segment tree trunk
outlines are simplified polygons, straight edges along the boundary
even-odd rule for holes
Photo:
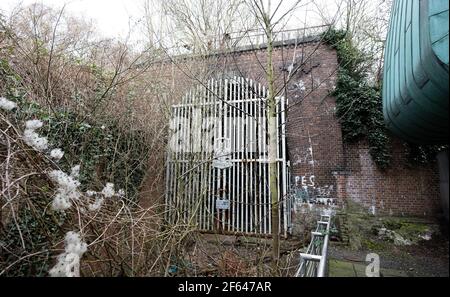
[[[278,185],[277,162],[277,134],[276,111],[276,99],[274,93],[273,53],[273,32],[270,23],[269,16],[267,16],[265,21],[267,36],[267,52],[268,56],[267,73],[267,79],[269,91],[267,102],[268,130],[269,145],[268,150],[270,187],[271,207],[272,236],[273,240],[272,267],[272,273],[274,276],[278,275],[279,245],[279,216]]]

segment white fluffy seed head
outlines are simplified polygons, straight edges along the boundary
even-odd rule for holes
[[[65,252],[58,256],[58,261],[56,265],[49,271],[50,276],[55,277],[80,277],[80,260],[82,256],[87,250],[87,243],[83,242],[80,236],[77,232],[70,231],[66,233],[65,240]]]
[[[14,102],[7,99],[3,97],[0,97],[0,108],[7,111],[10,111],[16,108],[17,108],[17,104]]]
[[[79,177],[80,169],[80,165],[77,165],[71,168],[71,175],[73,178],[77,178]]]
[[[71,207],[72,204],[71,203],[70,199],[69,199],[60,193],[57,193],[53,199],[52,204],[52,208],[55,210],[63,211]]]
[[[58,185],[57,192],[52,203],[52,208],[55,210],[64,210],[69,208],[72,204],[71,200],[78,200],[81,195],[78,189],[80,182],[73,177],[66,174],[60,170],[54,170],[49,173],[49,177]]]
[[[42,127],[43,123],[39,120],[30,120],[25,123],[26,129],[25,129],[23,138],[26,144],[27,144],[32,147],[36,150],[39,151],[43,151],[47,149],[48,147],[48,141],[46,137],[40,137],[34,130],[38,129],[38,128]]]
[[[36,133],[32,130],[25,130],[23,138],[26,144],[32,147],[36,150],[41,152],[46,150],[48,147],[48,141],[46,137],[41,137]]]
[[[57,148],[52,150],[51,150],[50,154],[51,158],[56,159],[54,160],[58,161],[63,157],[64,153],[61,149]]]
[[[104,199],[101,197],[97,197],[94,203],[88,205],[88,209],[91,211],[96,211],[100,209],[103,203]]]
[[[62,253],[62,254],[58,256],[58,261],[56,265],[49,271],[49,275],[52,277],[79,277],[79,258],[80,257],[75,254]]]
[[[42,121],[38,120],[29,120],[25,122],[26,129],[33,130],[37,129],[42,127],[43,125]]]
[[[87,244],[82,241],[80,235],[76,232],[70,231],[66,233],[65,240],[65,248],[66,252],[70,253],[74,253],[80,256],[81,257],[87,249]]]
[[[107,183],[104,188],[103,187],[102,194],[106,197],[104,198],[109,198],[115,195],[114,186],[114,184],[112,183]]]

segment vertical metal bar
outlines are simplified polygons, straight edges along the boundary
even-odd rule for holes
[[[233,161],[237,159],[236,152],[237,147],[236,144],[236,108],[237,85],[236,80],[236,75],[233,78],[233,96],[232,122],[233,129],[232,136],[232,144],[231,148],[232,152],[231,159],[233,159],[232,176],[232,184],[233,182],[232,191],[232,195],[230,196],[232,203],[231,202],[232,210],[232,231],[236,231],[236,206],[238,205],[236,202],[236,196],[235,194],[237,189],[236,185],[237,167],[238,162]]]
[[[186,107],[184,106],[183,105],[182,110],[181,124],[182,134],[181,132],[183,144],[181,147],[180,156],[180,163],[181,171],[179,180],[181,189],[180,198],[181,212],[183,221],[185,221],[186,217],[186,193],[185,172],[186,162],[185,164],[186,144],[187,139],[186,138]]]
[[[245,112],[244,119],[245,119],[244,124],[244,141],[245,145],[244,148],[244,152],[245,164],[244,162],[245,170],[245,219],[246,217],[245,224],[245,233],[249,232],[249,225],[251,225],[251,218],[249,212],[249,175],[248,168],[249,170],[248,161],[248,130],[249,132],[248,125],[248,101],[249,97],[248,86],[248,79],[244,79],[245,89],[244,108]]]
[[[251,185],[251,200],[252,206],[251,204],[253,222],[251,227],[253,233],[258,233],[257,229],[257,225],[258,219],[257,212],[256,193],[256,172],[255,174],[256,168],[255,157],[254,153],[256,132],[255,130],[256,126],[256,116],[254,108],[255,106],[255,99],[256,97],[254,91],[255,84],[252,79],[250,82],[250,89],[251,99],[250,103],[249,112],[251,116],[249,121],[250,125],[250,157],[251,161],[250,165]]]
[[[284,221],[284,236],[287,237],[288,225],[288,208],[287,206],[289,202],[287,183],[288,183],[287,177],[287,173],[288,167],[287,169],[286,150],[286,128],[285,105],[285,98],[281,97],[280,101],[281,107],[280,109],[281,113],[281,137],[282,171],[282,178],[281,176],[282,182],[283,211]]]
[[[225,94],[228,103],[226,106],[227,111],[225,115],[227,119],[227,135],[228,143],[230,151],[228,157],[231,161],[232,155],[232,145],[231,141],[232,133],[232,119],[231,115],[232,111],[231,107],[228,104],[233,104],[229,101],[232,101],[232,85],[230,80],[226,80],[225,87]],[[225,212],[227,212],[227,217],[228,231],[231,231],[231,218],[232,214],[231,203],[231,192],[233,188],[232,183],[231,174],[232,176],[232,168],[228,167],[227,170],[228,175],[227,190],[227,198],[229,201],[229,209]]]
[[[240,139],[239,128],[240,130],[239,121],[240,113],[238,109],[239,107],[240,90],[239,81],[239,77],[235,77],[235,82],[236,86],[235,88],[236,92],[235,99],[235,112],[234,116],[235,130],[235,164],[236,170],[235,183],[234,188],[235,186],[235,231],[240,231],[240,205],[239,201],[240,195],[240,162],[239,158],[240,150]]]
[[[199,226],[201,230],[204,230],[204,203],[206,195],[205,194],[205,184],[206,186],[205,177],[206,171],[204,145],[205,145],[204,140],[203,125],[205,121],[206,116],[205,115],[205,100],[204,93],[205,89],[203,85],[199,89],[199,99],[200,119],[200,127],[197,127],[200,129],[199,133],[200,141],[199,139],[200,145],[199,151],[200,173],[200,187],[198,199],[200,199],[198,212],[199,218]]]
[[[227,105],[222,101],[221,107],[222,113],[222,130],[221,128],[223,141],[222,144],[223,148],[227,147],[226,146],[226,141],[227,119],[226,115]],[[226,198],[226,175],[227,169],[221,169],[222,175],[222,199],[225,200]],[[221,98],[226,101],[226,89],[227,79],[221,79]],[[222,213],[222,230],[226,231],[225,230],[226,220],[226,216],[227,210],[223,208]]]
[[[188,104],[186,110],[186,135],[188,142],[187,150],[184,157],[185,161],[185,182],[186,204],[186,222],[190,222],[189,221],[192,214],[191,207],[192,192],[191,194],[192,184],[192,172],[190,171],[192,162],[192,156],[191,152],[192,148],[192,140],[191,119],[192,121],[191,105],[189,105],[192,101],[193,93],[192,95],[193,89],[191,88],[189,92]]]
[[[277,149],[277,159],[280,159],[280,117],[279,110],[280,112],[279,103],[279,97],[275,97],[276,107],[276,127]],[[279,210],[283,208],[280,207],[280,203],[283,203],[281,189],[280,182],[281,170],[282,170],[281,166],[282,162],[278,161],[277,162],[277,191],[278,195],[277,199],[278,207]],[[281,222],[281,216],[278,211],[278,226],[282,227]],[[280,234],[281,230],[279,230]]]
[[[238,112],[239,104],[238,102],[239,98],[239,79],[236,77],[234,77],[235,89],[234,101],[234,105],[235,109],[233,114],[234,118],[234,157],[235,161],[234,164],[235,168],[234,187],[234,204],[235,206],[234,211],[235,231],[239,231],[239,217],[240,213],[239,208],[240,207],[239,202],[239,181],[240,171],[239,164],[240,166],[239,157],[239,110]]]
[[[211,230],[210,220],[212,213],[211,206],[212,188],[211,186],[213,169],[211,165],[211,161],[208,161],[208,179],[206,205],[206,216],[205,220],[206,222],[206,230]],[[213,123],[212,115],[212,111],[211,96],[212,81],[210,79],[207,84],[206,96],[206,100],[208,104],[206,108],[207,108],[207,115],[208,113],[207,121],[207,125],[209,129],[209,125]],[[208,147],[211,151],[206,152],[207,158],[210,159],[212,155],[212,135],[210,135],[214,133],[214,126],[213,131],[209,130],[208,143]]]
[[[215,150],[215,144],[219,135],[220,122],[218,118],[219,117],[218,110],[218,103],[220,103],[219,99],[217,98],[218,94],[218,82],[214,80],[214,101],[213,99],[214,105],[214,131],[213,152],[213,156],[214,158]],[[214,188],[212,202],[213,222],[213,229],[217,228],[214,221],[216,216],[216,210],[215,205],[216,195],[218,194],[218,190],[220,187],[220,182],[218,174],[218,169],[214,168],[213,182]]]
[[[178,191],[178,196],[177,198],[179,206],[180,218],[181,220],[184,219],[184,214],[183,210],[184,204],[183,196],[184,192],[183,182],[182,178],[184,170],[183,156],[184,150],[184,126],[184,107],[180,107],[179,116],[180,114],[180,134],[181,142],[179,146],[178,163],[179,165],[177,181]]]
[[[195,183],[195,168],[194,170],[195,162],[195,154],[193,153],[194,147],[194,143],[195,139],[194,138],[193,123],[194,105],[193,107],[195,95],[195,88],[193,88],[191,92],[191,103],[188,110],[189,112],[189,134],[190,140],[189,151],[187,155],[188,157],[188,179],[188,183],[189,191],[188,189],[189,197],[189,208],[188,217],[189,221],[195,222],[195,218],[194,207],[195,203],[194,199]]]
[[[177,192],[176,196],[174,197],[176,200],[177,215],[176,218],[177,220],[181,219],[182,213],[182,208],[181,210],[182,203],[181,196],[182,192],[180,184],[182,181],[181,182],[182,165],[183,165],[181,161],[182,159],[182,154],[181,152],[182,148],[181,143],[177,142],[177,159],[176,178],[174,182],[176,184]],[[182,114],[183,108],[178,106],[177,111],[177,118],[178,116],[177,124],[179,136],[183,142],[183,121]]]
[[[268,120],[269,115],[267,112],[267,95],[268,97],[267,91],[264,86],[265,102],[265,119],[264,123],[265,133],[264,137],[265,143],[265,160],[266,180],[267,182],[265,186],[266,194],[266,201],[268,208],[267,214],[268,222],[267,231],[270,235],[272,229],[271,222],[272,221],[271,214],[272,205],[271,204],[271,199],[270,195],[271,195],[270,189],[267,188],[270,184],[269,164],[268,163],[268,144],[267,140],[268,134],[267,136],[268,130]]]
[[[200,227],[201,225],[201,209],[202,193],[201,191],[202,179],[199,178],[202,173],[201,152],[201,126],[202,114],[201,89],[199,84],[195,94],[195,103],[193,107],[194,114],[200,118],[195,118],[196,126],[194,132],[195,137],[194,142],[194,146],[195,164],[195,183],[194,206],[194,211],[195,213],[197,226]]]
[[[224,136],[225,138],[224,131],[224,105],[222,99],[223,101],[223,83],[224,83],[223,79],[219,79],[219,96],[220,100],[219,117],[220,130],[219,131],[220,138],[222,138],[222,143],[224,140]],[[225,169],[219,169],[220,174],[219,179],[220,184],[219,189],[222,193],[221,198],[225,200]],[[222,230],[226,229],[225,228],[225,209],[220,209],[222,210],[218,210],[220,215],[219,214],[219,219],[221,216],[221,220]]]
[[[247,116],[248,120],[248,126],[249,134],[248,132],[249,138],[248,149],[249,169],[250,173],[249,180],[249,203],[250,215],[250,228],[249,232],[254,232],[254,224],[256,221],[254,217],[254,210],[255,206],[254,195],[253,186],[254,188],[255,183],[253,179],[253,117],[249,116],[253,114],[252,110],[253,100],[253,87],[252,80],[248,80],[249,96],[248,107],[247,111],[249,115]]]
[[[204,116],[203,120],[205,125],[203,126],[205,130],[205,135],[202,135],[203,143],[202,152],[203,150],[204,174],[204,179],[205,183],[204,187],[203,210],[203,229],[207,231],[208,211],[207,204],[209,197],[209,186],[210,170],[209,166],[210,162],[208,161],[209,157],[209,151],[208,151],[210,143],[209,134],[209,113],[208,96],[207,98],[208,92],[208,87],[203,86],[204,106],[203,108],[204,112]],[[209,86],[209,82],[207,82],[207,86]]]
[[[197,86],[193,90],[191,99],[192,103],[190,106],[190,135],[191,139],[189,156],[190,156],[189,168],[190,182],[189,180],[190,188],[190,208],[189,212],[190,212],[189,218],[194,224],[196,221],[196,200],[197,194],[196,190],[197,186],[197,176],[196,171],[197,171],[196,167],[197,157],[195,151],[195,147],[197,139],[195,139],[195,129],[194,125],[195,111],[195,105],[197,97]]]
[[[240,204],[240,231],[244,233],[244,198],[243,200],[244,192],[244,175],[243,160],[244,156],[243,149],[244,145],[243,120],[244,114],[240,111],[239,126],[239,140],[240,144],[239,148],[240,170],[240,200],[239,198]],[[243,78],[239,76],[239,85],[240,89],[239,94],[239,105],[241,111],[243,107],[242,100],[244,96],[242,96]]]
[[[270,201],[268,195],[268,185],[267,150],[268,145],[267,142],[267,109],[266,105],[267,101],[266,94],[264,86],[263,87],[263,95],[264,93],[263,102],[263,111],[262,109],[263,117],[263,121],[262,125],[263,129],[263,154],[262,158],[264,159],[263,164],[264,186],[263,190],[264,195],[265,211],[265,232],[269,234],[269,229],[270,207]]]
[[[261,107],[262,109],[261,98],[261,85],[262,84],[258,83],[257,92],[257,96],[258,100],[255,104],[257,109],[257,126],[257,154],[255,154],[257,159],[258,169],[258,181],[257,181],[259,189],[258,193],[259,215],[259,233],[266,233],[263,231],[264,221],[264,208],[262,196],[262,182],[263,184],[262,175],[262,165],[261,161],[262,141],[262,123],[261,119],[262,115]]]

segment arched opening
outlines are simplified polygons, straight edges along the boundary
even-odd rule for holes
[[[260,84],[241,77],[222,79],[212,79],[191,89],[183,98],[181,104],[172,106],[172,116],[167,161],[166,192],[166,218],[171,223],[186,223],[195,224],[199,230],[222,233],[263,234],[271,234],[271,204],[269,188],[268,147],[266,104],[267,90]],[[281,205],[280,221],[283,233],[287,235],[291,226],[291,202],[288,198],[289,180],[288,164],[286,159],[284,97],[278,99],[278,111],[276,120],[278,124],[277,148],[278,180],[278,199]]]

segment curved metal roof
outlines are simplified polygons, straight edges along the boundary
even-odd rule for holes
[[[448,143],[448,115],[449,75],[448,71],[449,61],[448,57],[449,43],[449,0],[423,0],[417,1],[399,0],[394,2],[390,22],[390,26],[386,44],[383,86],[383,110],[386,124],[390,130],[403,139],[416,143]]]

